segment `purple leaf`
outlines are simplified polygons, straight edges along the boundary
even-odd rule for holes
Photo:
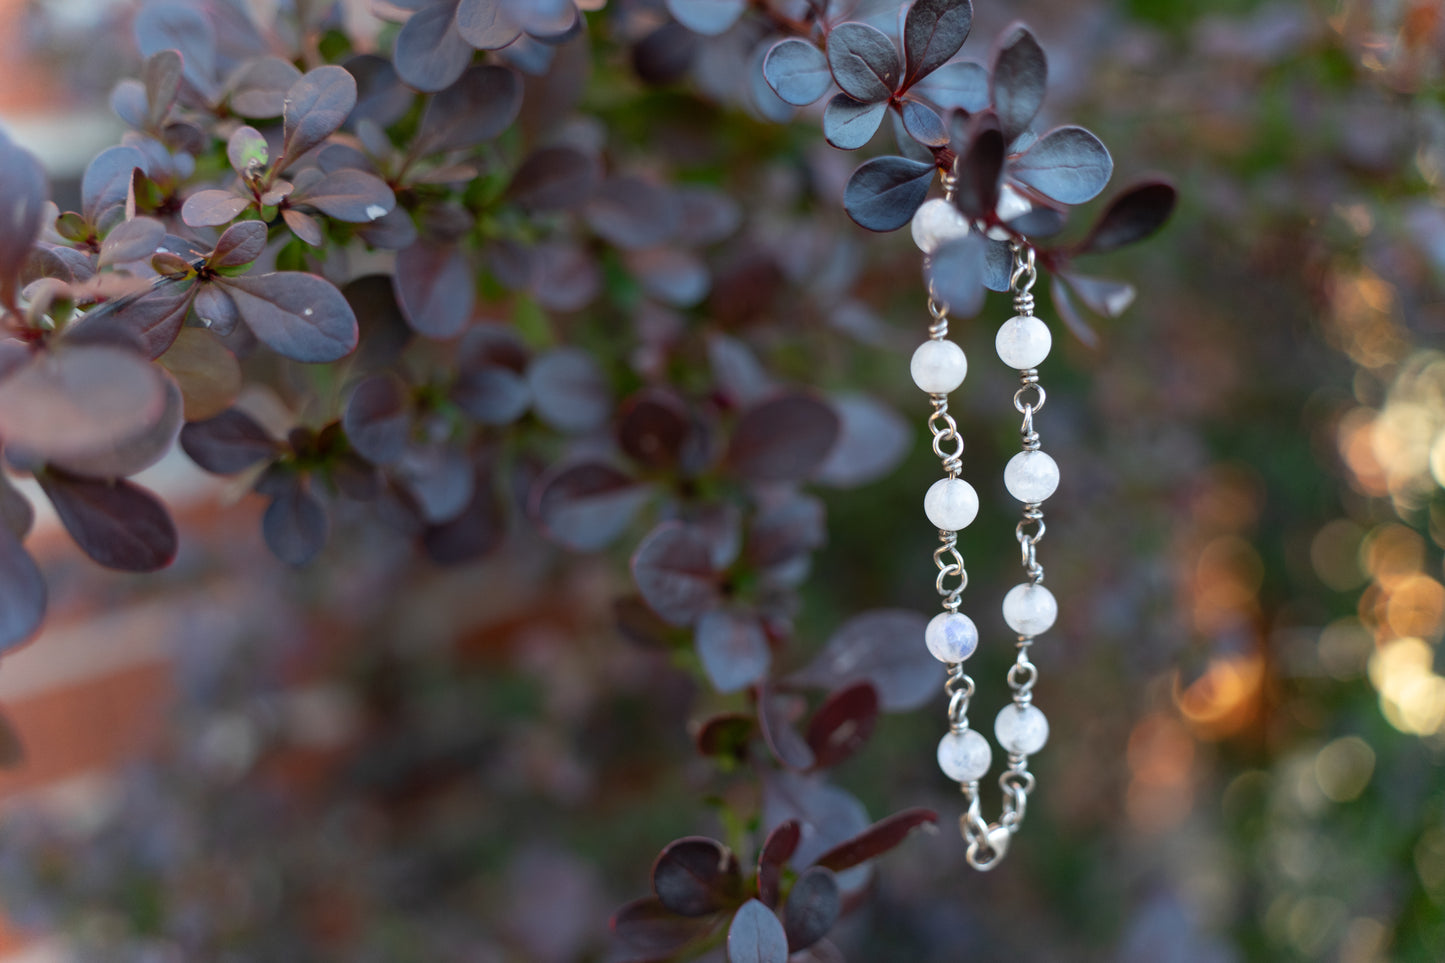
[[[259,221],[246,221],[231,226],[219,238],[215,248],[207,260],[210,267],[220,269],[233,268],[249,264],[256,260],[264,250],[268,234],[266,225]]]
[[[722,35],[736,23],[747,5],[747,0],[666,0],[667,9],[677,21],[695,33],[707,36]]]
[[[443,3],[456,9],[455,19],[459,33],[472,47],[481,50],[497,50],[508,46],[518,39],[522,31],[522,25],[515,20],[507,3],[502,0],[461,0],[460,5]]]
[[[427,106],[415,144],[415,151],[424,155],[471,148],[493,139],[513,123],[521,108],[522,88],[520,77],[510,69],[491,65],[474,67],[466,71],[458,81],[436,95]]]
[[[39,459],[60,458],[81,458],[107,451],[118,438],[133,438],[155,425],[164,415],[166,403],[166,379],[162,373],[138,354],[113,345],[75,344],[33,354],[28,362],[0,382],[0,436],[9,445]]]
[[[168,49],[177,50],[183,59],[183,75],[204,96],[208,96],[214,84],[216,38],[211,24],[202,9],[189,2],[150,2],[141,6],[132,25],[136,42],[142,56],[150,57]]]
[[[842,909],[838,882],[832,871],[822,866],[813,866],[802,873],[794,883],[789,893],[783,916],[789,950],[793,952],[805,949],[824,937],[836,922]]]
[[[231,82],[230,107],[237,116],[252,118],[272,118],[284,114],[286,93],[303,75],[291,62],[275,56],[263,56],[249,61],[240,68]],[[244,168],[237,167],[238,173]]]
[[[535,151],[526,158],[515,174],[507,190],[507,195],[516,203],[534,212],[542,212],[568,210],[583,205],[592,194],[600,178],[596,163],[590,156],[568,147],[551,147]]]
[[[395,207],[395,197],[390,187],[375,175],[356,169],[342,169],[322,177],[306,191],[299,188],[290,198],[291,203],[308,205],[333,218],[351,223],[371,223],[383,217]]]
[[[1098,346],[1099,340],[1097,334],[1079,311],[1068,291],[1067,286],[1063,284],[1058,275],[1054,275],[1050,281],[1050,292],[1053,305],[1060,318],[1070,330],[1083,343],[1092,348]]]
[[[967,38],[971,29],[973,12],[970,0],[915,0],[905,17],[903,37],[907,73],[901,87],[906,89],[922,78],[946,64],[959,50]]]
[[[910,610],[880,609],[866,612],[850,619],[841,626],[814,661],[788,678],[789,683],[833,689],[854,681],[867,680],[877,689],[880,703],[885,711],[909,711],[923,705],[939,691],[944,676],[941,664],[932,658],[921,643],[927,618]]]
[[[835,846],[817,858],[816,864],[836,872],[841,872],[897,847],[916,828],[936,829],[938,817],[936,813],[928,809],[916,808],[896,813],[874,824],[854,837]]]
[[[611,543],[629,528],[638,511],[653,496],[654,490],[604,462],[586,461],[555,467],[537,480],[532,499],[533,512],[549,539],[575,551],[586,552],[597,551]]]
[[[171,564],[177,549],[176,529],[166,509],[150,492],[125,480],[102,481],[78,477],[54,470],[45,470],[35,476],[67,531],[82,550],[99,565],[118,570],[136,572],[154,571]]]
[[[24,539],[31,529],[34,521],[34,512],[33,507],[27,497],[17,490],[6,473],[0,469],[0,526],[11,533],[18,539]]]
[[[162,50],[148,57],[142,68],[142,78],[148,106],[145,126],[157,130],[163,123],[178,95],[183,71],[182,57],[176,50]]]
[[[498,364],[482,364],[471,368],[463,368],[451,392],[452,399],[470,415],[484,425],[506,425],[516,422],[531,406],[531,390],[524,376],[511,368]]]
[[[866,742],[875,728],[879,711],[878,693],[870,682],[862,681],[833,692],[812,717],[805,737],[816,759],[816,765],[821,768],[837,766],[857,752]]]
[[[814,497],[795,493],[785,500],[762,509],[754,519],[750,529],[747,546],[747,558],[758,567],[764,569],[787,565],[821,547],[826,539],[826,515],[822,501]]]
[[[775,907],[777,903],[782,869],[795,852],[801,840],[801,825],[795,820],[788,820],[775,827],[767,836],[760,850],[758,861],[758,898],[769,907]]]
[[[713,566],[709,542],[699,530],[672,520],[658,526],[641,541],[631,560],[632,575],[644,600],[663,619],[673,625],[690,625],[715,604],[719,591],[718,578]]]
[[[844,208],[855,223],[868,230],[879,232],[893,231],[907,224],[926,198],[935,170],[933,165],[900,157],[888,156],[873,159],[864,163],[851,176],[844,191]]]
[[[454,338],[461,334],[472,314],[475,293],[472,272],[461,250],[455,246],[440,246],[421,242],[399,252],[393,281],[399,306],[406,320],[413,330],[427,337],[442,340]]]
[[[729,927],[727,939],[727,963],[785,963],[789,954],[787,937],[783,925],[769,908],[756,899],[751,899],[740,907]]]
[[[754,684],[767,675],[771,662],[771,650],[759,619],[753,613],[728,607],[717,607],[704,612],[697,622],[695,643],[703,668],[717,691],[725,693],[738,691]]]
[[[679,187],[674,192],[681,209],[681,220],[678,239],[681,243],[697,246],[712,244],[725,239],[733,234],[742,223],[742,214],[737,201],[719,191],[696,187]]]
[[[531,36],[555,42],[570,34],[578,25],[579,12],[573,0],[500,0],[512,19]]]
[[[195,315],[204,327],[222,337],[229,337],[235,329],[241,317],[235,302],[220,284],[206,282],[195,286],[196,292],[194,300]]]
[[[1095,135],[1081,127],[1065,126],[1048,131],[1020,156],[1013,159],[1009,169],[1011,177],[1049,197],[1064,204],[1081,204],[1097,196],[1107,184],[1113,172],[1113,161],[1108,151]]]
[[[804,106],[814,103],[826,93],[833,83],[827,57],[813,44],[797,38],[781,40],[769,50],[764,60],[763,71],[765,78],[782,100],[794,106]]]
[[[710,285],[710,276],[701,258],[685,248],[670,245],[630,252],[626,258],[627,267],[648,295],[667,305],[682,308],[696,307],[706,296]]]
[[[582,246],[567,240],[554,240],[537,245],[533,250],[534,259],[531,286],[533,295],[543,307],[556,311],[577,311],[589,304],[600,290],[602,278],[596,258]]]
[[[209,189],[197,192],[189,196],[181,207],[181,219],[191,227],[218,226],[229,223],[251,206],[252,200],[226,190]]]
[[[144,169],[146,165],[145,157],[135,148],[124,146],[116,146],[105,149],[93,159],[86,169],[81,184],[82,208],[86,221],[97,226],[109,210],[125,203],[129,193],[134,170],[138,168]]]
[[[117,478],[133,475],[153,465],[169,452],[181,429],[183,421],[183,401],[180,389],[173,379],[166,377],[164,381],[166,400],[161,416],[153,423],[130,435],[113,437],[105,446],[80,456],[65,457],[52,455],[49,460],[50,464],[74,474],[96,479]]]
[[[293,234],[307,244],[313,247],[320,247],[324,241],[324,233],[317,219],[301,211],[287,208],[281,212],[283,220]]]
[[[924,280],[932,298],[957,316],[970,317],[976,315],[983,306],[985,294],[983,281],[985,265],[985,238],[974,231],[961,238],[946,242],[938,247],[924,262]]]
[[[652,869],[652,885],[659,902],[673,912],[686,917],[706,916],[737,904],[741,897],[741,876],[738,862],[734,854],[720,842],[704,837],[687,837],[670,843],[658,857]]]
[[[691,417],[685,403],[673,392],[663,389],[645,389],[623,403],[618,414],[617,436],[620,447],[631,458],[647,468],[662,470],[675,466],[693,429]]]
[[[282,158],[277,165],[284,167],[315,147],[340,128],[355,105],[357,89],[355,81],[347,71],[339,66],[327,65],[310,70],[288,90],[285,101]]]
[[[912,95],[927,98],[941,111],[962,110],[971,114],[981,112],[989,106],[990,100],[988,71],[980,64],[968,61],[961,61],[945,65],[932,73],[911,88]]]
[[[877,131],[888,109],[887,101],[858,101],[846,93],[839,93],[829,101],[824,111],[823,130],[828,143],[841,150],[854,150],[865,146]]]
[[[1150,237],[1165,224],[1173,212],[1177,198],[1177,191],[1171,183],[1161,180],[1147,180],[1129,186],[1111,201],[1089,234],[1075,249],[1075,253],[1105,253]]]
[[[506,522],[499,509],[488,478],[478,476],[475,481],[472,499],[459,515],[445,523],[428,527],[422,536],[422,544],[429,557],[438,564],[455,565],[467,563],[487,555],[500,545],[506,533]]]
[[[196,464],[207,471],[218,474],[231,474],[239,472],[261,462],[274,459],[280,453],[280,445],[262,426],[242,411],[232,408],[212,418],[186,424],[180,432],[180,446]]]
[[[745,480],[761,482],[794,481],[809,477],[824,460],[836,440],[839,429],[838,417],[827,403],[809,394],[792,392],[765,401],[750,408],[743,413],[733,431],[727,457],[734,470]]]
[[[309,480],[300,475],[291,474],[272,491],[273,499],[263,515],[262,532],[267,545],[276,557],[287,564],[299,567],[310,561],[325,545],[329,530],[329,522],[325,508],[311,492]]]
[[[532,391],[534,412],[546,423],[563,432],[578,433],[593,430],[606,423],[612,412],[611,385],[591,354],[579,348],[564,346],[539,355],[528,368],[527,376]]]
[[[588,223],[599,236],[617,246],[630,249],[646,248],[666,242],[676,232],[680,217],[680,205],[667,189],[638,177],[625,175],[608,178],[595,193],[585,210]]]
[[[100,248],[99,265],[103,267],[135,260],[148,260],[165,237],[165,227],[160,222],[148,217],[139,217],[117,224],[106,236]]]
[[[397,36],[393,56],[397,75],[409,86],[424,92],[440,91],[454,83],[466,69],[475,52],[462,33],[470,21],[459,18],[457,0],[440,0],[421,8],[408,19]]]
[[[796,820],[801,828],[801,840],[792,858],[792,865],[799,867],[811,865],[818,856],[837,845],[854,837],[868,827],[869,821],[865,808],[854,796],[841,788],[828,784],[820,775],[803,775],[782,771],[765,773],[763,780],[763,812],[765,825],[777,826],[789,820]]]
[[[66,340],[72,343],[113,343],[118,338],[152,359],[158,358],[170,348],[182,329],[187,312],[200,286],[191,285],[183,288],[165,287],[109,310],[93,310],[66,329]]]
[[[879,480],[892,473],[912,449],[914,438],[913,426],[890,406],[867,395],[851,394],[833,398],[833,408],[840,418],[840,432],[834,447],[813,478],[820,483],[843,489],[856,488]]]
[[[448,522],[458,517],[472,501],[476,487],[476,473],[466,454],[455,447],[443,444],[434,444],[423,447],[414,447],[408,450],[393,471],[415,501],[427,523],[437,525]]]
[[[357,346],[358,334],[356,318],[350,306],[337,288],[324,278],[300,272],[283,272],[224,279],[224,287],[234,301],[242,319],[257,338],[278,353],[299,362],[316,363],[335,361],[349,354]]]
[[[654,896],[626,904],[614,914],[609,925],[617,941],[620,958],[608,957],[616,963],[651,963],[671,957],[688,944],[704,936],[716,926],[717,920],[705,917],[693,918],[679,916],[664,906]]]
[[[24,642],[38,630],[45,612],[47,596],[46,584],[35,562],[8,526],[0,525],[0,652],[7,651]]]
[[[1047,61],[1043,50],[1031,32],[1022,23],[1014,23],[1003,32],[995,49],[990,87],[991,102],[999,119],[1005,140],[1011,142],[1026,130],[1042,105],[1047,85]]]
[[[957,181],[954,203],[965,214],[972,218],[983,218],[992,216],[997,205],[1005,160],[1006,145],[996,117],[988,112],[973,117],[955,165]]]
[[[391,464],[400,458],[411,434],[413,414],[407,386],[394,375],[380,374],[369,377],[356,386],[346,407],[342,422],[348,441],[363,458],[375,465]]]
[[[745,343],[729,336],[714,332],[709,334],[707,342],[708,360],[715,389],[729,404],[736,407],[750,405],[773,392],[773,383],[757,357]]]
[[[1133,286],[1124,282],[1078,275],[1071,272],[1064,272],[1056,275],[1092,312],[1107,318],[1116,318],[1122,315],[1134,301],[1137,292]]]
[[[632,47],[632,67],[641,81],[650,86],[664,86],[681,81],[687,74],[697,54],[700,44],[697,36],[679,23],[668,21],[649,33]]]
[[[947,145],[949,137],[938,114],[931,108],[917,101],[909,100],[902,105],[902,119],[906,131],[911,138],[920,144],[931,147],[941,147]]]
[[[743,713],[725,713],[709,718],[697,728],[694,740],[699,753],[709,756],[724,756],[739,761],[746,757],[748,744],[756,729],[754,717]],[[624,634],[633,637],[628,629],[623,629]]]
[[[778,692],[765,686],[759,689],[757,704],[758,722],[766,743],[776,758],[787,767],[801,771],[813,768],[815,761],[814,753],[794,726],[807,704],[799,695]],[[768,901],[771,906],[775,901]]]
[[[827,59],[834,78],[841,90],[857,101],[871,103],[887,101],[899,84],[901,66],[893,42],[878,29],[860,22],[845,22],[835,27],[827,36]]]

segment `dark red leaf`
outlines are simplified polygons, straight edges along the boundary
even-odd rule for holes
[[[690,625],[715,603],[718,596],[718,579],[712,563],[710,544],[704,535],[695,528],[673,521],[658,526],[640,543],[631,560],[632,575],[645,601],[664,620],[675,625]]]
[[[795,481],[807,478],[819,467],[835,443],[839,429],[839,418],[827,403],[809,394],[794,391],[763,402],[746,410],[736,424],[728,449],[728,460],[737,474],[749,481],[766,482]]]
[[[280,354],[299,362],[320,363],[338,360],[353,351],[358,341],[357,320],[349,304],[336,287],[321,277],[300,272],[281,272],[267,275],[226,278],[222,283],[235,303],[242,319],[259,340]]]
[[[906,15],[903,32],[903,42],[906,64],[906,73],[901,87],[905,89],[948,62],[961,48],[971,30],[973,10],[970,0],[915,0]]]
[[[532,391],[534,412],[546,423],[564,432],[577,433],[593,430],[605,424],[612,412],[612,392],[606,376],[591,353],[575,347],[562,347],[540,354],[528,368],[527,376]]]
[[[201,285],[179,286],[166,286],[109,310],[105,305],[89,312],[66,330],[66,340],[75,343],[113,343],[118,340],[131,346],[153,360],[167,351],[179,335],[194,297]]]
[[[165,405],[159,418],[154,422],[129,435],[112,437],[106,444],[83,455],[64,457],[52,455],[49,460],[52,465],[81,476],[98,479],[124,477],[136,474],[156,463],[171,450],[183,423],[183,400],[180,388],[172,378],[164,377]]]
[[[0,525],[0,652],[7,651],[29,639],[39,628],[46,608],[47,590],[46,584],[36,564],[8,525]]]
[[[816,758],[816,765],[821,768],[837,766],[857,752],[866,742],[875,728],[880,708],[877,692],[870,682],[863,681],[833,692],[813,715],[807,731],[807,742]]]
[[[302,211],[291,208],[286,208],[281,212],[283,220],[287,226],[300,240],[313,247],[320,247],[326,239],[320,224],[317,219]]]
[[[1077,126],[1065,126],[1051,129],[1010,162],[1009,174],[1015,180],[1060,203],[1072,205],[1084,203],[1098,195],[1108,183],[1113,171],[1112,157],[1101,141],[1088,130]]]
[[[410,436],[412,425],[412,408],[407,386],[395,375],[381,374],[367,378],[357,385],[350,398],[343,417],[343,425],[348,441],[365,459],[375,465],[387,465],[399,459]]]
[[[162,503],[146,490],[125,480],[101,481],[78,477],[56,470],[44,470],[36,477],[64,526],[80,548],[99,565],[124,571],[151,572],[171,564],[177,549],[177,536],[174,524]]]
[[[556,466],[537,480],[532,498],[532,511],[549,539],[575,551],[587,552],[599,550],[612,542],[630,527],[638,511],[654,493],[653,489],[606,463],[597,461],[583,461]]]
[[[345,69],[335,65],[326,65],[309,71],[288,90],[285,100],[283,150],[278,165],[283,168],[320,143],[341,127],[355,105],[357,89],[355,81]]]
[[[846,93],[839,93],[829,100],[825,108],[823,119],[823,132],[828,143],[841,150],[856,150],[866,145],[876,133],[888,109],[887,101],[858,101]]]
[[[1060,318],[1070,330],[1081,342],[1090,347],[1097,347],[1099,342],[1098,335],[1080,312],[1067,288],[1056,273],[1050,280],[1050,292],[1053,305]]]
[[[589,156],[569,147],[551,147],[535,151],[527,157],[515,174],[507,190],[508,197],[516,203],[535,212],[567,210],[581,206],[592,194],[598,184],[599,176],[596,162]]]
[[[280,560],[294,566],[302,566],[311,560],[324,546],[329,532],[329,522],[325,508],[311,492],[309,480],[300,475],[289,474],[284,481],[268,489],[274,497],[263,516],[262,531],[267,545]]]
[[[923,278],[932,298],[956,316],[971,317],[981,310],[985,297],[985,280],[987,249],[984,235],[972,231],[963,237],[943,243],[924,261]]]
[[[221,337],[229,337],[239,323],[240,314],[235,302],[222,286],[215,283],[206,282],[195,285],[194,309],[196,317],[204,327]]]
[[[1088,235],[1075,249],[1075,253],[1105,253],[1150,237],[1165,224],[1173,212],[1177,199],[1177,191],[1171,183],[1163,180],[1147,180],[1130,186],[1112,200]]]
[[[229,223],[251,206],[251,200],[227,190],[208,189],[196,192],[188,197],[182,206],[181,217],[186,224],[193,227],[218,226]]]
[[[130,261],[149,260],[165,237],[165,228],[159,221],[145,217],[138,217],[117,224],[106,236],[102,244],[98,264],[103,267]]]
[[[897,847],[913,829],[922,827],[931,829],[936,827],[938,818],[936,813],[928,809],[916,808],[896,813],[874,824],[858,835],[837,845],[817,858],[816,864],[839,873]]]
[[[595,232],[610,243],[620,247],[634,249],[651,247],[667,241],[677,230],[680,218],[680,207],[675,197],[665,188],[638,176],[612,176],[602,183],[585,209],[587,221]]]
[[[231,409],[212,418],[185,425],[180,434],[181,447],[194,462],[205,470],[219,474],[237,473],[258,463],[274,458],[280,452],[280,444],[270,436],[262,426],[239,409]]]
[[[992,216],[997,206],[1005,157],[1006,143],[997,118],[993,113],[984,112],[975,116],[971,121],[955,167],[957,178],[954,203],[965,214],[974,219]]]
[[[395,475],[412,497],[426,522],[434,526],[455,520],[473,500],[476,489],[476,474],[470,458],[456,447],[443,443],[409,447],[394,469]]]
[[[714,687],[720,692],[727,693],[747,688],[765,677],[771,664],[771,649],[759,618],[753,612],[729,607],[715,607],[704,612],[697,622],[695,644],[704,669]]]
[[[801,825],[795,820],[787,820],[774,828],[767,836],[759,852],[758,865],[758,898],[771,908],[775,908],[778,900],[782,868],[794,854],[801,840]]]
[[[371,223],[385,216],[395,207],[395,197],[390,187],[376,175],[355,169],[342,169],[319,177],[314,184],[303,190],[298,176],[296,191],[291,195],[290,203],[308,205],[335,219],[353,223]]]
[[[0,222],[6,226],[0,233],[0,294],[7,302],[15,296],[14,280],[20,272],[39,233],[48,191],[44,173],[37,160],[27,151],[12,142],[4,133],[0,131]]]
[[[241,67],[231,82],[230,107],[235,114],[249,118],[271,118],[279,116],[284,112],[286,93],[303,75],[291,62],[276,56],[265,56],[250,60]]]
[[[462,0],[456,8],[457,29],[466,42],[480,50],[494,50],[510,46],[522,32],[522,26],[513,15],[513,11],[504,0]]]
[[[114,208],[124,205],[129,194],[133,173],[137,168],[144,169],[146,165],[145,157],[138,149],[126,146],[116,146],[105,149],[93,159],[84,173],[81,186],[82,208],[86,221],[97,227]]]
[[[747,542],[747,557],[757,567],[765,569],[789,564],[821,547],[826,539],[826,511],[821,499],[796,493],[784,500],[763,508],[752,521]]]
[[[789,954],[787,937],[782,924],[772,910],[756,899],[751,899],[739,908],[729,928],[727,940],[727,955],[729,963],[785,963]]]
[[[444,246],[421,242],[398,253],[394,282],[398,303],[409,325],[423,336],[442,340],[454,338],[461,334],[472,314],[475,293],[473,273],[460,249],[450,245]]]
[[[746,758],[748,745],[757,727],[753,716],[742,713],[724,713],[707,719],[698,727],[694,740],[700,754],[711,756],[722,756],[741,761]]]
[[[892,40],[878,29],[860,22],[845,22],[835,27],[827,36],[827,57],[834,79],[843,92],[857,101],[868,103],[886,101],[894,91],[901,78],[901,65]]]
[[[902,119],[905,129],[909,136],[919,143],[931,147],[940,147],[946,145],[949,139],[941,118],[933,109],[917,101],[909,100],[902,105]]]
[[[899,157],[888,156],[873,159],[864,163],[851,175],[844,192],[844,208],[855,223],[871,231],[884,232],[895,230],[907,224],[926,198],[936,170],[932,164]]]
[[[517,421],[529,408],[532,398],[530,387],[525,377],[513,369],[501,365],[485,364],[461,372],[452,389],[452,399],[474,418],[485,425],[506,425]]]
[[[833,408],[840,418],[839,437],[828,457],[815,476],[818,482],[844,489],[856,488],[879,480],[892,473],[912,449],[915,437],[912,424],[886,403],[866,395],[848,394],[832,398]]]
[[[1015,23],[1002,32],[995,47],[990,88],[993,107],[999,119],[1005,140],[1011,142],[1026,130],[1042,105],[1047,85],[1047,61],[1043,50],[1031,32],[1022,23]]]
[[[459,515],[444,524],[428,527],[422,536],[422,544],[431,560],[443,565],[459,565],[484,557],[500,545],[506,533],[506,520],[502,514],[488,477],[478,476],[475,481],[472,499]]]
[[[29,499],[18,490],[4,472],[0,470],[0,526],[8,530],[18,539],[23,540],[32,528],[34,519],[34,511]]]
[[[803,872],[792,886],[784,910],[783,919],[789,950],[794,952],[806,949],[824,937],[836,922],[841,912],[842,907],[838,883],[832,871],[822,866],[813,866]]]
[[[646,389],[624,402],[619,411],[617,427],[618,442],[623,451],[640,464],[653,469],[668,469],[676,464],[683,446],[692,430],[691,418],[684,402],[673,392],[660,389]]]
[[[736,23],[747,5],[747,0],[667,0],[667,8],[677,21],[693,32],[706,36],[715,36],[724,33]]]
[[[172,50],[162,50],[148,57],[142,69],[142,79],[148,105],[147,126],[156,130],[162,125],[177,97],[183,72],[183,62],[179,52]]]
[[[876,688],[881,706],[888,711],[906,711],[917,708],[935,696],[943,682],[943,669],[921,643],[927,620],[923,615],[909,610],[879,609],[857,615],[843,624],[813,662],[788,678],[791,683],[834,689],[853,681],[868,680]]]
[[[797,38],[790,38],[777,42],[766,54],[763,65],[763,74],[768,83],[782,100],[794,106],[805,106],[813,103],[823,96],[832,85],[833,81],[827,58],[813,43]]]
[[[734,854],[720,842],[704,837],[687,837],[670,843],[661,853],[652,868],[652,885],[659,902],[674,913],[689,917],[705,916],[736,905],[741,898],[742,881],[738,862]]]
[[[175,0],[145,3],[137,12],[133,26],[134,35],[141,55],[149,57],[167,49],[177,50],[183,59],[183,75],[203,95],[209,94],[214,83],[216,41],[214,31],[203,10],[192,3]]]

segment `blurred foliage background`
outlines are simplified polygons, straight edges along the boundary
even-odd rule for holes
[[[1010,18],[1023,17],[1050,54],[1049,117],[1088,125],[1114,150],[1117,182],[1153,170],[1176,180],[1182,205],[1164,234],[1101,265],[1140,292],[1124,318],[1100,323],[1097,349],[1056,334],[1044,431],[1064,476],[1043,549],[1063,616],[1034,655],[1043,672],[1037,698],[1054,723],[1028,825],[1002,867],[987,877],[968,871],[952,821],[959,803],[932,763],[942,708],[886,718],[868,748],[836,774],[876,814],[926,804],[944,815],[941,836],[914,839],[879,862],[873,893],[832,935],[846,959],[876,961],[1433,961],[1445,959],[1445,585],[1445,5],[1430,0],[1182,3],[1171,0],[979,3],[970,56]],[[234,592],[226,619],[181,625],[166,727],[84,807],[25,797],[9,804],[0,831],[0,879],[10,919],[35,933],[66,933],[81,960],[604,960],[608,913],[646,890],[649,861],[669,839],[694,832],[725,836],[739,786],[693,750],[688,726],[719,703],[667,654],[632,644],[616,630],[612,599],[629,591],[625,547],[596,557],[564,556],[518,524],[499,560],[443,573],[369,528],[338,536],[317,563],[295,574],[261,550],[253,526],[198,529],[161,589],[114,576],[102,584],[111,601],[146,592]],[[645,89],[623,44],[598,29],[584,103],[616,139],[731,191],[758,225],[780,206],[803,211],[840,247],[857,282],[848,310],[814,295],[787,316],[737,328],[726,300],[757,278],[803,290],[809,279],[745,262],[720,282],[705,314],[795,381],[889,398],[916,426],[911,454],[891,476],[858,490],[825,493],[830,525],[797,614],[803,656],[851,614],[876,605],[932,611],[932,533],[917,508],[935,468],[905,358],[926,327],[915,250],[905,236],[868,236],[845,219],[837,199],[855,160],[826,148],[811,115],[780,127],[705,99],[688,83]],[[1016,576],[1011,504],[995,471],[1017,443],[1007,375],[976,363],[959,417],[985,512],[969,534],[969,611],[990,612]],[[135,54],[99,40],[127,15],[117,4],[80,32],[63,4],[35,3],[20,22],[72,105],[96,105]],[[621,358],[636,345],[613,317],[597,314],[566,333],[598,354]],[[989,714],[1010,653],[988,630],[972,668]],[[996,295],[977,322],[954,327],[970,358],[991,358],[993,326],[1010,308]]]

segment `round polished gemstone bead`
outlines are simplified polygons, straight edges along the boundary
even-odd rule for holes
[[[1049,725],[1042,711],[1031,704],[1024,706],[1010,704],[1000,711],[995,720],[995,734],[1000,745],[1009,752],[1025,755],[1035,753],[1046,744],[1049,733]]]
[[[1059,467],[1052,457],[1042,450],[1021,451],[1012,457],[1005,467],[1004,479],[1007,490],[1021,502],[1032,504],[1040,503],[1056,492],[1060,478]]]
[[[973,730],[967,729],[960,732],[948,732],[940,741],[937,752],[938,761],[941,769],[952,780],[963,783],[977,781],[988,773],[991,763],[992,749],[985,737]]]
[[[1034,369],[1048,356],[1052,341],[1048,326],[1037,317],[1021,315],[1010,319],[1001,326],[996,337],[996,349],[999,356],[1008,366],[1018,370]]]
[[[1051,592],[1043,586],[1030,583],[1025,583],[1016,586],[1007,593],[1003,601],[1002,608],[1005,623],[1022,637],[1033,637],[1048,630],[1054,623],[1057,617],[1057,603]]]
[[[921,205],[912,219],[910,227],[914,241],[925,254],[932,254],[941,244],[966,236],[970,230],[967,218],[952,204],[941,198],[934,198]]]
[[[910,374],[920,389],[929,394],[946,394],[958,388],[965,379],[968,366],[964,351],[955,343],[946,339],[925,341],[915,351],[910,362]]]
[[[979,508],[979,501],[976,491],[968,482],[954,478],[944,478],[934,483],[925,494],[925,512],[930,522],[940,530],[957,531],[967,527],[976,518]]]
[[[928,624],[925,633],[925,642],[930,653],[940,661],[949,664],[961,662],[969,658],[977,649],[979,634],[975,623],[968,616],[954,612],[943,612],[934,617]]]

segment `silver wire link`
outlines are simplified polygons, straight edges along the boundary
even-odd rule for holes
[[[1013,266],[1010,278],[1010,288],[1013,292],[1016,312],[1020,315],[1032,315],[1035,305],[1032,289],[1037,279],[1037,269],[1035,263],[1035,250],[1028,243],[1010,242],[1010,248],[1013,255]]]
[[[942,461],[942,467],[950,478],[956,478],[961,470],[964,442],[957,430],[957,424],[948,411],[947,396],[942,394],[929,395],[934,409],[928,420],[928,426],[933,436],[933,450]],[[946,451],[943,446],[953,443],[953,451]]]
[[[943,688],[949,700],[947,713],[951,732],[962,732],[968,728],[967,713],[972,696],[975,690],[975,682],[964,671],[963,663],[953,663],[948,668],[948,675]]]
[[[936,580],[936,589],[943,598],[943,608],[950,612],[956,612],[959,607],[961,594],[967,586],[968,578],[964,561],[956,546],[957,532],[945,530],[939,530],[941,545],[934,552],[933,556],[935,564],[939,571]],[[959,578],[959,583],[950,589],[945,583],[947,579],[955,576]]]

